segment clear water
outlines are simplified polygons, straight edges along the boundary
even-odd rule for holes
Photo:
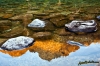
[[[93,61],[91,60],[95,61],[99,61],[100,55],[100,43],[94,43],[90,44],[90,46],[84,47],[80,47],[80,49],[76,50],[78,51],[72,52],[68,55],[70,56],[62,56],[58,58],[53,59],[50,61],[41,59],[39,56],[39,55],[36,51],[36,53],[28,51],[24,54],[21,56],[17,57],[13,57],[8,54],[3,54],[5,53],[0,52],[0,66],[78,66],[78,63],[79,64],[79,62],[90,61],[88,60]],[[62,10],[64,9],[67,10],[67,8],[63,8],[61,7],[62,9],[60,9],[59,10],[60,6],[55,7],[57,6],[55,5],[59,3],[59,1],[61,1],[62,4],[65,4],[65,6],[69,6],[69,8],[73,9],[73,7],[76,8],[76,7],[79,8],[87,6],[96,6],[100,6],[100,0],[29,0],[30,1],[26,0],[0,0],[0,12],[4,14],[3,15],[6,13],[11,13],[12,15],[13,11],[15,15],[18,14],[20,14],[24,12],[28,11],[28,8],[31,7],[30,10],[34,9],[36,7],[40,9],[40,11],[45,10],[47,10],[49,7],[51,10],[54,9],[54,11],[57,7],[59,11],[60,10],[64,11]],[[79,66],[95,66],[98,64],[96,63],[89,63],[87,64],[83,64],[79,65]],[[39,3],[43,2],[42,3],[42,4]],[[100,14],[99,12],[98,16]],[[84,12],[83,15],[85,14]],[[53,6],[54,8],[52,8]],[[70,11],[69,9],[68,11]],[[88,11],[87,9],[86,11]],[[99,9],[100,7],[98,8]]]

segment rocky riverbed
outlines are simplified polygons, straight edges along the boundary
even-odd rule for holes
[[[61,5],[61,6],[60,6],[56,9],[52,7],[51,9],[47,10],[40,11],[42,10],[38,8],[37,9],[33,9],[27,10],[28,9],[24,7],[20,7],[23,9],[16,9],[14,13],[13,10],[15,9],[9,9],[3,12],[3,10],[1,7],[0,12],[1,12],[0,15],[0,46],[7,40],[14,37],[22,36],[26,36],[31,37],[35,39],[36,39],[36,41],[32,46],[25,49],[19,50],[9,51],[1,50],[1,52],[10,54],[12,56],[19,56],[23,54],[28,50],[31,52],[38,52],[40,57],[43,59],[48,60],[53,60],[51,59],[56,58],[62,56],[66,56],[71,52],[73,52],[80,48],[78,47],[80,46],[75,46],[67,44],[66,41],[70,40],[74,41],[79,42],[86,46],[90,45],[93,42],[95,42],[100,40],[100,21],[96,18],[99,14],[100,16],[100,7],[95,7],[88,6],[84,8],[85,7],[76,8],[70,7],[64,6],[66,5]],[[68,32],[70,31],[65,30],[65,25],[66,23],[70,23],[73,20],[78,20],[76,19],[87,20],[94,20],[96,21],[98,30],[97,31],[92,33],[88,33],[80,32],[76,34],[77,33]],[[37,27],[40,23],[33,27],[28,26],[34,19],[38,19],[42,21],[43,21],[42,26]],[[60,8],[62,6],[63,8],[60,9]],[[24,12],[24,8],[25,10]]]

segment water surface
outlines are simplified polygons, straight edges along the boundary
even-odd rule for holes
[[[53,59],[50,61],[41,59],[39,56],[39,55],[36,51],[35,53],[33,52],[28,51],[24,54],[21,56],[17,57],[13,57],[7,54],[5,54],[1,52],[0,53],[0,57],[1,61],[0,62],[0,66],[78,66],[79,62],[82,61],[80,62],[84,61],[82,62],[86,61],[90,61],[88,60],[93,61],[91,60],[96,61],[98,61],[100,57],[100,43],[96,42],[98,43],[91,43],[91,45],[86,47],[79,47],[81,48],[75,51],[76,52],[72,52],[68,55],[70,56],[62,56],[58,58]],[[88,64],[83,64],[79,66],[94,66],[97,64],[95,63],[90,63]]]

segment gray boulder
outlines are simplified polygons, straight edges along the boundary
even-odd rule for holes
[[[18,37],[9,39],[1,46],[1,49],[6,50],[17,50],[25,48],[32,45],[34,41],[34,39],[29,37],[21,36]]]
[[[28,28],[34,31],[36,31],[40,32],[41,30],[41,32],[46,31],[54,31],[55,29],[55,27],[50,21],[47,20],[43,21],[42,25],[43,23],[43,26],[41,26],[41,24],[37,26],[34,26],[32,27],[33,26],[29,27]],[[33,25],[35,25],[34,23]],[[30,26],[29,24],[28,26]]]
[[[28,27],[45,27],[45,22],[39,19],[37,19],[33,20],[29,25],[28,23]]]
[[[66,30],[68,30],[74,32],[92,32],[97,31],[97,25],[95,21],[93,20],[84,21],[78,20],[73,20],[71,23],[65,24]]]

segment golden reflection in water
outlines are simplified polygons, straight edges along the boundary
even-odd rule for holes
[[[98,39],[93,41],[95,42],[94,43],[98,42],[99,44],[100,42],[100,40]]]
[[[0,52],[2,52],[6,54],[8,54],[13,57],[17,57],[22,55],[29,49],[23,49],[21,50],[16,50],[10,51],[4,50],[0,50]]]
[[[58,57],[62,56],[66,56],[69,55],[70,52],[74,52],[74,51],[79,49],[79,47],[74,45],[64,44],[66,43],[61,43],[51,40],[47,40],[43,41],[36,41],[32,46],[25,49],[19,50],[8,51],[4,50],[0,50],[2,52],[10,55],[14,57],[21,56],[22,55],[28,50],[31,52],[38,52],[40,57],[43,59],[47,60],[51,60]]]

